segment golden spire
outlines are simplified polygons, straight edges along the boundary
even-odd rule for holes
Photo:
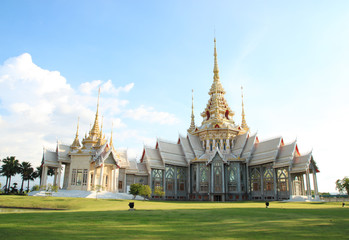
[[[220,124],[224,122],[228,124],[234,125],[235,124],[233,120],[234,112],[230,108],[224,96],[226,92],[225,91],[220,81],[218,63],[217,57],[216,38],[214,38],[214,66],[213,71],[214,75],[212,84],[209,92],[210,98],[204,112],[201,113],[201,116],[204,118],[203,123],[208,122],[211,126],[215,126],[216,124]]]
[[[188,128],[188,132],[193,132],[195,129],[195,120],[194,111],[193,96],[193,88],[192,91],[192,107],[191,120],[191,124],[189,130]]]
[[[78,118],[77,129],[75,138],[71,146],[73,148],[77,148],[81,147],[81,145],[78,137],[79,131],[79,116]]]
[[[214,75],[214,79],[215,81],[219,80],[219,71],[217,59],[216,43],[216,38],[214,38],[214,67],[213,71]]]
[[[100,89],[99,87],[98,95],[97,108],[94,124],[91,130],[90,134],[93,135],[97,135],[98,137],[99,131],[99,120],[98,122],[99,116],[99,105],[100,93]]]
[[[248,129],[247,123],[246,122],[244,109],[243,94],[243,88],[241,85],[241,90],[242,106],[242,119],[241,128],[246,129]]]
[[[112,123],[111,133],[110,142],[109,146],[110,144],[110,148],[114,148],[113,143],[113,121]]]

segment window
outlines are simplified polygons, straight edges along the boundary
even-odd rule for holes
[[[72,172],[72,176],[71,185],[76,185],[76,179],[77,169],[73,169]]]
[[[186,179],[186,169],[181,167],[177,167],[177,190],[180,191],[185,191]]]
[[[231,192],[238,191],[238,164],[240,163],[232,162],[231,162],[227,169],[228,177],[228,191]]]
[[[261,176],[259,170],[256,168],[252,168],[251,171],[251,187],[252,191],[260,191],[261,189],[260,190],[261,180]]]
[[[226,150],[226,139],[223,139],[223,149]]]
[[[166,191],[173,191],[174,189],[174,167],[172,166],[166,166],[166,170],[165,174],[166,180]]]
[[[87,169],[84,169],[83,174],[83,185],[86,186],[87,185],[87,181],[88,171]]]
[[[152,187],[153,191],[156,187],[162,187],[163,185],[163,179],[162,181],[163,175],[163,171],[158,169],[152,169]]]
[[[208,179],[209,174],[209,170],[208,165],[207,167],[205,163],[201,163],[199,164],[200,178],[200,191],[203,192],[208,192],[209,186],[209,177]]]
[[[105,187],[108,187],[108,175],[106,175],[105,178]]]
[[[93,183],[93,176],[94,176],[91,172],[90,177],[90,184],[92,187]]]
[[[210,140],[210,151],[214,150],[213,149],[213,140]]]
[[[77,172],[76,184],[77,186],[81,186],[83,178],[83,173],[82,169],[78,169]]]
[[[213,165],[214,184],[214,191],[217,192],[222,192],[222,164],[219,162],[215,162]]]
[[[277,172],[278,183],[277,184],[278,191],[288,191],[288,173],[287,169],[283,168],[284,169],[278,169]]]
[[[263,180],[264,191],[273,191],[274,189],[274,172],[272,168],[273,167],[267,167],[264,169]]]
[[[120,181],[118,183],[118,188],[119,190],[123,188],[123,183],[124,182]]]

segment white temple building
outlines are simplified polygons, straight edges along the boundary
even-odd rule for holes
[[[157,187],[162,187],[165,192],[165,199],[174,200],[219,201],[264,200],[285,200],[300,197],[312,199],[311,186],[312,181],[315,199],[319,197],[316,174],[319,172],[311,152],[301,155],[298,149],[297,141],[285,144],[282,137],[278,137],[264,141],[259,141],[257,135],[250,132],[245,117],[243,99],[242,100],[242,121],[239,126],[233,119],[234,115],[225,98],[225,90],[220,82],[215,39],[214,44],[214,71],[213,82],[209,92],[209,100],[205,109],[201,114],[203,120],[200,126],[196,126],[194,119],[194,114],[192,110],[191,123],[186,136],[179,135],[177,142],[170,142],[158,139],[155,147],[144,147],[140,163],[133,159],[128,159],[126,151],[119,151],[114,148],[112,136],[109,143],[105,138],[99,125],[98,103],[94,124],[88,135],[80,142],[77,129],[76,136],[72,144],[68,145],[57,143],[56,151],[51,151],[44,149],[42,164],[43,169],[41,185],[46,185],[48,168],[55,168],[54,184],[64,189],[71,190],[91,190],[101,187],[106,191],[117,192],[126,192],[130,185],[134,183],[148,184],[153,190]],[[65,164],[64,173],[60,170]],[[63,177],[63,186],[59,186]]]

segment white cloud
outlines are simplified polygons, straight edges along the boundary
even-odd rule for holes
[[[84,93],[87,94],[91,94],[91,92],[96,90],[101,85],[102,81],[100,80],[94,80],[94,81],[82,83],[79,87],[79,90]]]
[[[93,122],[96,109],[98,87],[101,86],[100,115],[104,115],[103,132],[110,137],[110,128],[114,122],[114,141],[117,147],[132,147],[131,155],[135,155],[136,149],[140,152],[143,144],[153,142],[155,138],[150,138],[145,134],[135,129],[130,130],[123,118],[123,114],[127,113],[134,117],[133,111],[140,113],[138,120],[143,121],[149,121],[157,123],[172,124],[178,121],[174,115],[166,112],[158,112],[151,107],[142,106],[134,110],[127,110],[128,100],[117,97],[120,92],[128,92],[134,87],[134,83],[130,83],[123,86],[115,86],[110,79],[106,82],[99,80],[82,83],[77,90],[73,89],[64,76],[57,71],[51,71],[43,69],[34,63],[30,54],[26,53],[16,57],[10,58],[0,66],[0,157],[15,156],[21,161],[30,161],[33,166],[38,166],[41,162],[43,146],[54,149],[57,139],[64,143],[70,144],[74,139],[78,115],[80,118],[80,140],[90,128],[90,124]]]
[[[80,91],[86,94],[91,94],[92,92],[96,92],[99,87],[101,88],[101,93],[105,93],[118,95],[120,92],[124,92],[128,93],[134,86],[134,83],[130,83],[124,86],[121,86],[116,88],[113,83],[112,80],[108,80],[107,82],[103,83],[103,81],[99,80],[94,80],[90,82],[85,82],[80,85],[79,88]]]
[[[141,105],[141,106],[135,109],[131,109],[127,111],[126,110],[125,117],[127,117],[136,120],[148,122],[153,123],[157,123],[165,125],[173,125],[179,123],[179,119],[173,114],[166,112],[159,112],[154,110],[154,108]]]

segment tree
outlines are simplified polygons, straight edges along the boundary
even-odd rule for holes
[[[155,187],[154,191],[154,195],[159,196],[161,199],[165,194],[165,192],[164,192],[162,187],[160,186],[156,186],[158,187]]]
[[[31,169],[34,169],[31,167],[31,163],[27,162],[22,162],[19,166],[19,171],[22,177],[22,181],[20,191],[21,194],[23,192],[23,188],[24,182],[26,179],[27,181],[31,173]]]
[[[152,192],[150,186],[148,185],[140,185],[142,186],[140,191],[139,194],[140,195],[144,197],[144,201],[145,199],[150,197]]]
[[[36,171],[34,171],[34,168],[30,168],[29,171],[27,181],[28,181],[27,186],[27,192],[29,192],[29,183],[30,181],[34,181],[38,176]]]
[[[348,177],[344,177],[341,181],[339,178],[336,182],[336,188],[340,193],[344,193],[345,190],[349,196],[349,179]]]
[[[137,195],[140,195],[140,191],[141,191],[143,185],[138,183],[134,184],[131,184],[129,194],[132,194],[134,196],[134,200],[135,199]]]
[[[3,164],[1,168],[0,172],[2,176],[6,176],[6,181],[5,190],[7,194],[11,185],[11,177],[19,173],[19,161],[14,157],[16,156],[12,156],[10,157],[5,158],[7,159],[3,159]]]

